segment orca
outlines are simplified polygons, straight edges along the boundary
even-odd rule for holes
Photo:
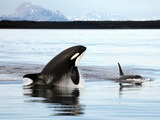
[[[28,80],[27,85],[46,85],[61,86],[59,85],[65,86],[69,83],[67,82],[73,81],[71,82],[75,84],[73,85],[78,85],[80,81],[80,77],[78,69],[78,64],[80,61],[80,60],[84,54],[87,48],[86,47],[81,45],[76,45],[78,46],[69,47],[71,48],[66,49],[57,55],[50,61],[48,63],[43,69],[40,73],[35,73],[27,74],[23,76],[23,78]]]
[[[120,64],[118,62],[119,72],[120,77],[118,79],[119,85],[121,86],[124,84],[122,83],[135,84],[136,85],[140,85],[144,82],[144,78],[141,77],[143,76],[137,75],[124,75],[123,71]]]

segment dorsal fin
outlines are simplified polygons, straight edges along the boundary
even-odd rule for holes
[[[124,75],[124,74],[121,67],[119,63],[118,62],[119,69],[119,73],[120,75]]]

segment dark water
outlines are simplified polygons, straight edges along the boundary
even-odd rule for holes
[[[53,119],[60,120],[83,119],[122,120],[126,119],[135,120],[135,119],[140,120],[144,119],[147,120],[159,120],[160,114],[160,67],[159,59],[160,51],[159,47],[160,43],[160,30],[30,30],[1,30],[0,39],[0,115],[0,119],[5,120],[16,120],[20,119],[26,120],[30,119],[37,120],[49,120]],[[85,81],[85,88],[65,88],[51,87],[53,88],[45,87],[23,88],[22,76],[27,73],[40,72],[48,61],[62,50],[70,46],[80,44],[87,46],[87,51],[81,61],[79,68],[82,77]],[[152,79],[153,81],[143,83],[142,86],[131,86],[120,89],[119,84],[114,80],[119,76],[117,62],[120,62],[125,74],[139,74],[146,78]]]

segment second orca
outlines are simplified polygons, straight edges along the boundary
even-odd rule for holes
[[[144,82],[144,78],[141,77],[143,76],[137,75],[124,75],[123,71],[120,64],[118,63],[120,78],[119,76],[118,81],[121,87],[124,83],[132,84],[139,85],[140,85]]]

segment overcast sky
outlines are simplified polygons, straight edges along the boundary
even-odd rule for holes
[[[79,14],[82,12],[87,11],[102,11],[106,12],[110,14],[115,14],[115,13],[131,18],[150,18],[154,16],[160,18],[160,0],[0,0],[0,15],[4,15],[13,13],[13,12],[18,6],[19,5],[24,2],[30,1],[34,4],[36,4],[44,7],[51,10],[56,9],[61,11],[64,15],[69,16]]]

